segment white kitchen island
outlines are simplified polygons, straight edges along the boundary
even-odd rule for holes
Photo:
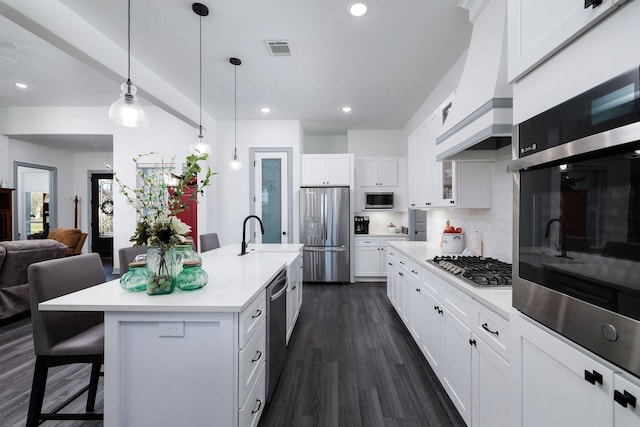
[[[238,256],[240,243],[201,254],[204,268],[209,273],[209,282],[204,288],[193,291],[176,290],[172,294],[152,296],[124,291],[115,280],[71,294],[41,303],[40,310],[105,311],[104,426],[113,426],[252,426],[257,424],[264,406],[265,396],[266,305],[265,288],[280,270],[295,262],[300,255],[301,245],[264,245],[244,256]]]

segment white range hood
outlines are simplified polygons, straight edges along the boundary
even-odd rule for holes
[[[460,0],[457,5],[469,10],[470,20],[473,24],[472,35],[463,72],[449,112],[439,135],[436,139],[436,159],[441,160],[452,157],[464,150],[495,150],[511,143],[512,130],[512,87],[507,81],[506,0]]]

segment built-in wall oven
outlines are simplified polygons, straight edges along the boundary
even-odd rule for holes
[[[521,312],[634,374],[640,376],[640,68],[636,68],[559,105],[517,126],[515,132],[514,159],[508,169],[514,173],[515,192],[514,224],[513,305]]]

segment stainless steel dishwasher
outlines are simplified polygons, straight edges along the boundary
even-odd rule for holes
[[[266,401],[269,404],[286,360],[286,296],[287,284],[286,271],[284,268],[272,281],[266,289],[267,307],[267,314],[266,348],[267,350],[266,361],[267,365],[266,378],[266,390],[267,394]]]

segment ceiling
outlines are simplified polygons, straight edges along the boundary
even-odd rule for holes
[[[237,69],[237,120],[264,119],[300,119],[306,135],[344,135],[349,130],[402,129],[454,62],[468,46],[471,30],[466,9],[458,8],[455,0],[369,0],[370,13],[358,19],[347,14],[348,0],[327,0],[316,2],[301,0],[242,1],[204,0],[210,11],[209,16],[202,18],[203,50],[202,104],[205,111],[218,120],[234,119],[234,66],[229,63],[229,57],[239,57],[243,63]],[[111,104],[119,94],[119,84],[0,16],[0,106],[99,106]],[[195,103],[199,103],[198,66],[199,17],[193,13],[189,0],[132,0],[131,52],[138,60]],[[60,0],[64,4],[121,47],[126,50],[127,0]],[[288,57],[272,57],[265,45],[265,40],[287,40],[293,54]],[[22,80],[31,86],[20,91],[13,84]],[[134,67],[131,80],[142,89],[145,81],[137,81]],[[354,110],[346,115],[340,109],[348,104]],[[273,111],[266,115],[258,110],[268,105]]]

